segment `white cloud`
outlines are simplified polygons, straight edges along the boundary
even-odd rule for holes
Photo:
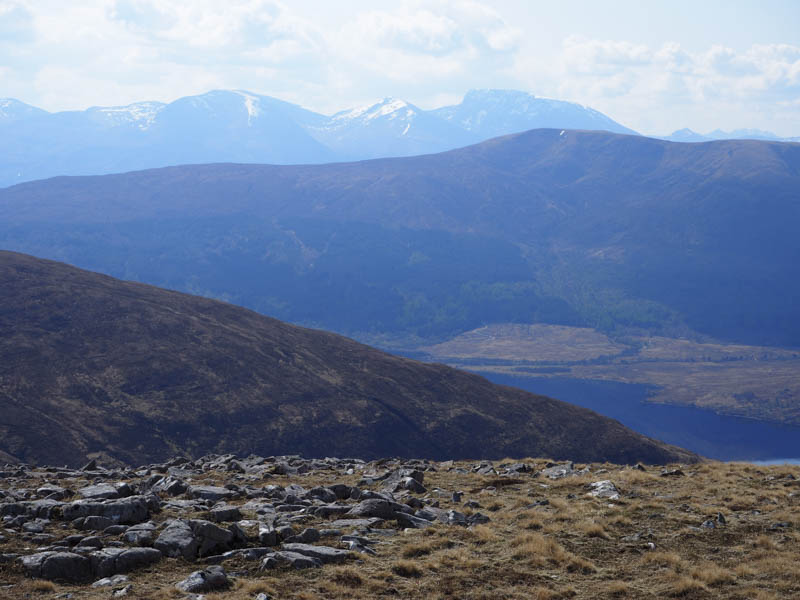
[[[32,16],[25,6],[17,2],[4,0],[0,2],[0,45],[11,44],[31,41],[34,36]]]

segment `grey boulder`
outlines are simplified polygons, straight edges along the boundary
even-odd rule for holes
[[[162,558],[161,552],[153,548],[107,548],[93,552],[89,555],[95,577],[109,577],[117,574],[126,573],[159,562]]]
[[[22,566],[30,577],[73,583],[79,583],[86,582],[92,579],[92,569],[90,560],[85,556],[69,552],[46,551],[21,558]]]
[[[191,593],[199,593],[215,591],[227,588],[229,584],[227,575],[223,568],[219,566],[211,566],[206,569],[194,572],[181,582],[177,583],[175,587],[182,592]]]

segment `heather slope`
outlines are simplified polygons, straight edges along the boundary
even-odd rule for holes
[[[26,461],[76,464],[97,453],[126,462],[162,459],[177,452],[198,455],[210,452],[300,453],[311,456],[346,455],[373,457],[384,455],[443,458],[542,455],[579,460],[645,461],[655,463],[693,459],[690,453],[652,441],[590,411],[511,388],[494,385],[480,377],[445,367],[395,357],[334,334],[296,327],[229,304],[127,282],[24,255],[2,251],[0,258],[0,399],[0,450]]]

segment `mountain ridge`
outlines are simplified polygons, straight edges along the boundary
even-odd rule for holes
[[[176,167],[108,176],[63,178],[17,185],[0,191],[1,246],[132,279],[229,300],[282,319],[355,335],[410,335],[443,339],[491,322],[548,323],[591,327],[614,333],[631,329],[675,337],[698,334],[756,345],[800,347],[800,332],[791,299],[796,288],[792,272],[800,253],[794,225],[800,221],[800,145],[753,141],[725,141],[683,145],[635,136],[582,131],[534,130],[435,155],[322,165],[292,166],[223,164]]]
[[[0,159],[0,186],[60,175],[82,175],[103,174],[190,163],[227,162],[290,164],[310,164],[440,152],[542,125],[565,128],[602,128],[625,133],[634,133],[596,111],[568,102],[537,98],[531,94],[509,90],[482,90],[483,105],[475,103],[475,94],[468,93],[461,104],[442,108],[490,115],[479,131],[447,119],[441,109],[423,110],[404,100],[383,101],[326,116],[288,102],[243,90],[216,90],[200,95],[183,97],[169,103],[140,101],[126,106],[94,107],[85,110],[50,113],[7,98],[7,116],[0,107],[0,134],[13,142]],[[500,115],[510,106],[517,106],[513,115]],[[398,105],[393,110],[385,110],[393,102]]]

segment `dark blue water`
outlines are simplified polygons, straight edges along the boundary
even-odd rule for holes
[[[566,378],[542,378],[520,377],[481,372],[488,379],[498,384],[509,385],[585,407],[615,419],[634,430],[649,436],[696,452],[706,457],[723,460],[798,462],[800,458],[800,427],[793,427],[734,417],[719,415],[711,411],[696,408],[645,403],[653,386],[594,380],[582,380]]]

